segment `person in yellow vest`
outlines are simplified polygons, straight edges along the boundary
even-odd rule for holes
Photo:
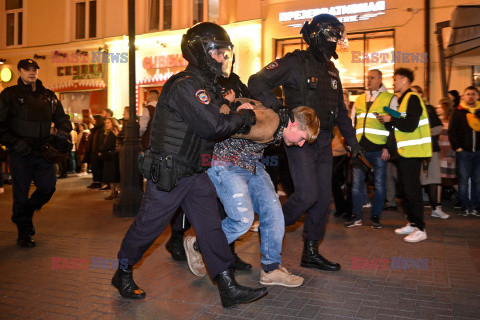
[[[410,89],[414,78],[413,70],[404,68],[397,68],[394,73],[394,91],[398,98],[398,114],[393,117],[389,114],[378,117],[391,132],[387,143],[388,149],[397,166],[399,184],[402,196],[402,206],[410,222],[404,227],[395,230],[395,234],[406,235],[405,242],[418,242],[427,239],[427,234],[425,230],[424,209],[422,191],[420,180],[420,173],[421,165],[424,159],[432,156],[432,150],[431,135],[427,109],[421,97]]]
[[[374,168],[374,182],[375,192],[370,217],[372,224],[372,228],[377,229],[382,228],[380,217],[385,201],[386,195],[386,170],[387,162],[390,156],[386,148],[386,144],[389,132],[381,122],[377,119],[376,114],[381,115],[385,115],[384,107],[389,107],[396,110],[398,105],[397,99],[394,94],[388,93],[386,88],[382,82],[382,72],[377,69],[373,69],[368,72],[367,79],[367,91],[358,97],[355,102],[356,132],[356,136],[360,145],[365,151],[365,158],[371,163]],[[363,194],[365,189],[366,170],[363,164],[355,160],[352,164],[352,183],[353,215],[351,220],[345,223],[345,227],[353,227],[362,225]]]
[[[479,90],[474,86],[470,86],[465,89],[459,106],[454,111],[449,126],[448,134],[452,149],[456,151],[457,167],[458,189],[460,197],[461,215],[466,216],[470,213],[475,216],[480,216],[480,119],[480,113]],[[471,178],[471,196],[469,200],[468,183]]]

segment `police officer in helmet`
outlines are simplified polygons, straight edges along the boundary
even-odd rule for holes
[[[338,57],[336,51],[337,45],[345,42],[345,27],[337,18],[328,14],[320,14],[304,24],[300,32],[309,46],[307,50],[297,50],[269,64],[256,74],[250,77],[248,85],[254,98],[261,101],[264,105],[280,112],[301,106],[306,106],[314,109],[320,121],[321,130],[315,143],[301,147],[291,146],[285,147],[295,190],[283,206],[286,226],[294,224],[302,214],[306,214],[303,233],[304,246],[301,262],[303,267],[334,271],[340,270],[340,265],[324,258],[318,251],[318,244],[324,237],[331,195],[332,153],[331,143],[332,131],[336,124],[352,150],[353,156],[359,155],[361,149],[356,139],[354,130],[343,101],[342,87],[338,71],[330,60]],[[278,100],[272,90],[280,86],[284,88],[285,106]]]
[[[140,299],[145,297],[145,292],[136,285],[132,276],[133,266],[140,261],[144,253],[163,231],[177,210],[181,206],[196,233],[199,248],[212,278],[216,281],[223,307],[231,307],[257,299],[265,294],[266,288],[250,288],[239,285],[232,274],[233,260],[218,214],[216,191],[202,165],[202,156],[211,156],[215,140],[227,137],[238,132],[249,132],[251,127],[255,122],[255,113],[251,110],[244,110],[226,115],[220,113],[221,87],[216,84],[216,79],[230,70],[233,46],[228,35],[224,29],[216,24],[205,22],[196,25],[189,29],[182,39],[181,47],[184,58],[189,62],[186,70],[171,77],[165,84],[155,110],[151,131],[150,148],[140,162],[140,169],[148,180],[139,214],[125,235],[118,256],[121,263],[111,282],[123,297]]]
[[[62,105],[53,92],[45,88],[38,78],[38,65],[33,59],[22,59],[17,65],[20,76],[17,85],[4,89],[0,95],[0,143],[8,146],[10,161],[10,166],[13,182],[13,210],[12,221],[17,224],[18,232],[17,244],[21,247],[31,248],[36,245],[32,237],[36,233],[32,222],[33,214],[49,201],[55,191],[56,179],[55,168],[53,162],[62,160],[71,149],[72,144],[69,139],[72,126],[69,117],[65,113]],[[37,188],[29,198],[29,192],[32,180]],[[52,122],[58,133],[54,136],[50,135]]]

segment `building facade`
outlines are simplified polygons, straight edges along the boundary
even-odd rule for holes
[[[246,82],[249,76],[271,61],[296,49],[307,48],[299,33],[304,22],[319,13],[335,14],[346,26],[350,46],[338,48],[339,59],[335,62],[341,74],[343,85],[354,95],[361,93],[365,85],[365,76],[369,69],[382,69],[386,86],[392,88],[393,69],[407,66],[415,71],[416,83],[427,90],[430,103],[435,104],[441,98],[438,51],[435,33],[435,23],[450,19],[453,11],[457,5],[475,4],[475,1],[457,0],[386,0],[382,1],[336,0],[326,1],[294,0],[136,0],[136,67],[137,107],[143,104],[148,90],[156,89],[160,90],[169,76],[184,69],[187,63],[181,56],[180,41],[187,28],[200,21],[211,21],[223,25],[230,35],[235,46],[236,65],[234,70]],[[0,0],[0,31],[0,90],[17,82],[16,64],[22,58],[34,58],[40,65],[40,78],[46,86],[56,92],[67,110],[78,123],[90,113],[95,114],[108,107],[120,118],[124,107],[128,105],[128,0]],[[479,66],[452,67],[449,89],[462,90],[480,76]]]

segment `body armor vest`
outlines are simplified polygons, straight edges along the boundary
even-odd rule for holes
[[[187,71],[183,71],[171,77],[166,83],[163,89],[153,117],[150,140],[150,147],[153,152],[172,156],[179,165],[180,177],[188,176],[196,172],[203,172],[206,168],[202,167],[202,158],[206,155],[211,157],[215,142],[203,139],[194,131],[188,125],[175,111],[175,106],[169,106],[168,103],[172,86],[181,78],[192,77],[199,85],[199,89],[203,80],[197,75]],[[217,96],[211,94],[211,98]]]
[[[283,88],[285,92],[285,105],[290,108],[302,106],[306,106],[314,109],[320,121],[320,128],[323,130],[332,130],[335,124],[339,96],[340,82],[338,71],[335,67],[332,62],[323,63],[316,61],[310,53],[306,51],[297,50],[290,54],[298,57],[300,66],[299,70],[301,74],[301,83],[295,87],[284,85]]]
[[[21,90],[15,90],[12,101],[14,105],[12,114],[13,118],[10,123],[12,132],[21,138],[44,140],[50,135],[51,125],[56,106],[56,98],[53,93],[48,90],[43,90],[39,93],[29,91],[20,89]]]

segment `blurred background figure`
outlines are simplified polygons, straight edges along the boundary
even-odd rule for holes
[[[87,187],[93,189],[102,187],[101,180],[102,182],[103,166],[103,161],[98,157],[99,149],[105,138],[105,134],[104,119],[101,115],[94,115],[94,127],[89,131],[91,132],[89,138],[87,151],[85,155],[84,161],[89,163],[90,165],[93,177],[93,182]]]
[[[428,196],[430,205],[432,210],[431,216],[443,219],[447,219],[449,215],[443,212],[439,199],[440,193],[441,176],[440,175],[440,165],[438,152],[440,151],[439,142],[439,136],[443,130],[443,125],[436,112],[435,108],[432,106],[425,100],[422,88],[416,85],[412,87],[412,91],[418,93],[425,103],[427,109],[431,135],[432,139],[432,156],[424,161],[420,175],[420,181]]]
[[[119,125],[115,118],[110,117],[105,120],[105,130],[103,143],[100,145],[98,154],[99,158],[103,160],[103,165],[102,182],[110,186],[111,192],[109,196],[105,197],[105,200],[111,200],[117,197],[119,192],[118,193],[117,185],[120,181],[119,162],[117,143],[117,136],[120,131]]]
[[[77,140],[75,144],[76,151],[77,163],[79,167],[79,171],[78,176],[85,176],[88,174],[87,171],[88,164],[84,162],[84,161],[88,146],[88,140],[90,132],[86,123],[80,123],[78,129]]]

